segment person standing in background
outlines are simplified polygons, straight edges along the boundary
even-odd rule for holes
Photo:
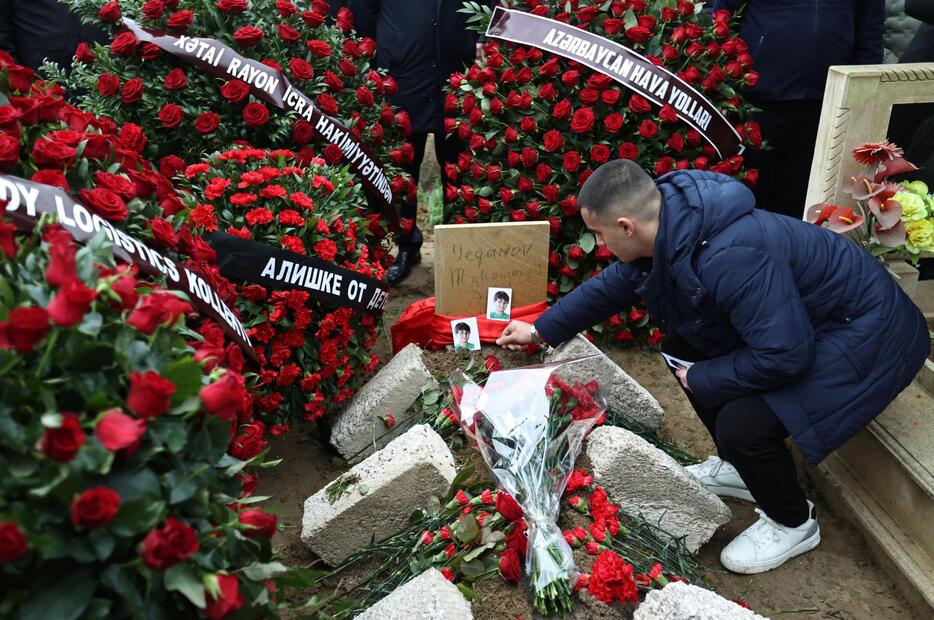
[[[388,71],[398,84],[400,92],[391,98],[392,104],[408,113],[413,129],[408,141],[414,146],[414,159],[405,165],[417,184],[428,133],[435,134],[435,153],[443,172],[444,163],[455,162],[464,145],[454,136],[443,136],[443,87],[452,73],[465,70],[481,53],[479,34],[466,29],[466,15],[458,13],[463,0],[347,0],[343,3],[353,12],[355,28],[359,35],[375,38],[377,45],[377,64]],[[403,230],[397,236],[398,256],[388,272],[388,283],[397,284],[407,277],[412,266],[421,261],[422,234],[416,223],[417,200],[407,200],[402,208]],[[495,0],[485,0],[491,7]]]
[[[109,38],[105,32],[96,26],[82,24],[78,16],[56,0],[0,0],[0,49],[10,53],[17,62],[24,66],[36,69],[47,59],[67,70],[71,66],[78,43],[103,42]]]
[[[772,150],[746,152],[747,166],[760,169],[759,181],[755,190],[757,207],[801,219],[806,206],[806,193],[815,145],[828,67],[834,65],[879,64],[883,58],[884,0],[817,0],[807,3],[790,0],[715,0],[712,8],[734,11],[744,8],[740,18],[740,35],[748,45],[754,68],[759,74],[758,84],[744,93],[747,100],[762,110],[754,116]]]

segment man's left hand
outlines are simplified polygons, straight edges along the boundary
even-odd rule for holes
[[[685,390],[691,391],[688,381],[687,376],[689,368],[678,368],[675,373]]]

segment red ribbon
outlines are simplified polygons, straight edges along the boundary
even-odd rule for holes
[[[451,331],[451,321],[468,317],[435,314],[435,298],[431,297],[416,302],[410,305],[391,328],[393,351],[397,352],[410,343],[415,343],[425,349],[439,349],[447,345],[453,345],[453,337]],[[485,314],[476,316],[481,342],[492,343],[500,336],[508,322],[487,319]],[[546,302],[511,309],[511,319],[532,323],[549,308]]]

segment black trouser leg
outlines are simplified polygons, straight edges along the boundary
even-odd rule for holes
[[[784,442],[789,433],[761,396],[753,395],[730,401],[719,408],[706,407],[698,403],[690,392],[686,394],[714,440],[721,458],[733,465],[760,507],[773,520],[790,527],[801,525],[808,519],[807,501],[798,482],[794,461]],[[687,361],[699,361],[705,357],[678,336],[669,334],[662,343],[662,352]]]
[[[410,232],[397,234],[396,241],[399,247],[420,246],[422,239],[421,234],[417,227],[417,199],[407,199],[403,203],[400,210],[400,218],[413,221]],[[411,175],[416,185],[418,185],[421,165],[423,160],[426,146],[427,132],[413,132],[408,138],[408,142],[414,147],[414,157],[412,162],[404,167],[405,171]]]
[[[807,207],[806,198],[811,164],[814,152],[821,108],[821,101],[802,100],[798,101],[752,101],[756,106],[763,109],[753,117],[760,125],[763,138],[771,145],[771,150],[751,151],[746,155],[747,167],[759,169],[759,181],[754,189],[758,207],[768,211],[783,214],[800,219]]]

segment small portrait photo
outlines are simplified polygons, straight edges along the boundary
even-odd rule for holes
[[[512,288],[496,288],[488,287],[487,318],[492,320],[509,321],[510,319],[512,296]]]
[[[480,349],[480,342],[478,325],[476,317],[451,320],[451,327],[455,351],[467,350],[471,351]]]

